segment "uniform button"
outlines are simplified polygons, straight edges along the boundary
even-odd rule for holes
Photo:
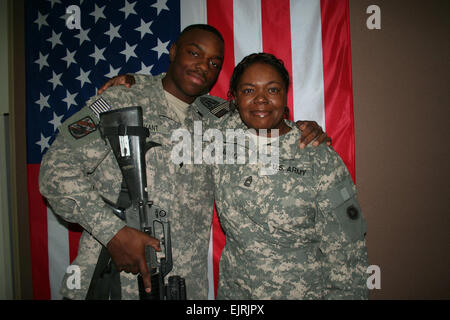
[[[358,218],[359,210],[355,207],[352,205],[347,208],[347,214],[351,220],[356,220]]]

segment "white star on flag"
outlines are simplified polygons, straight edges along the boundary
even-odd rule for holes
[[[49,140],[50,140],[52,136],[51,135],[47,137],[45,137],[41,132],[41,137],[40,141],[36,142],[36,144],[40,145],[41,149],[41,154],[45,149],[50,147],[49,144]]]
[[[66,49],[66,56],[60,59],[65,60],[67,64],[67,68],[69,68],[72,63],[77,64],[74,57],[76,53],[76,50],[75,50],[72,52],[69,51],[69,49]]]
[[[39,54],[39,59],[38,59],[34,61],[35,63],[39,64],[39,72],[45,66],[49,67],[49,65],[47,61],[49,54],[48,54],[44,56],[40,51]]]
[[[169,10],[169,9],[166,4],[167,2],[167,0],[157,0],[157,2],[151,6],[157,8],[157,16],[163,10]]]
[[[125,50],[121,51],[120,53],[126,56],[126,62],[128,62],[128,59],[131,57],[137,57],[134,51],[137,46],[137,44],[133,46],[130,46],[126,41],[125,43],[126,47]]]
[[[122,68],[120,67],[116,69],[115,70],[111,64],[110,66],[110,72],[107,74],[104,75],[108,78],[111,78],[117,76],[119,74],[119,70]]]
[[[167,53],[165,54],[169,54],[169,52],[167,48],[167,44],[168,45],[170,41],[168,41],[164,43],[158,38],[157,40],[158,44],[157,46],[152,49],[152,50],[157,52],[158,54],[158,59],[160,58],[162,54]]]
[[[94,12],[90,13],[90,15],[95,17],[95,22],[96,24],[98,19],[102,18],[106,19],[106,18],[103,12],[106,6],[101,7],[101,8],[96,5],[98,4],[95,4],[95,8]]]
[[[110,44],[115,37],[119,38],[120,39],[121,37],[119,33],[119,28],[120,30],[121,25],[114,27],[112,23],[110,23],[110,29],[104,34],[109,35],[110,39]]]
[[[73,37],[79,38],[80,42],[79,44],[80,46],[82,45],[84,41],[90,41],[88,34],[91,28],[87,29],[80,28],[79,31],[81,32]]]
[[[153,34],[151,30],[150,31],[150,27],[153,22],[154,21],[151,21],[147,23],[142,19],[141,18],[141,23],[140,27],[136,28],[135,30],[139,31],[141,34],[141,38],[142,40],[145,34]]]
[[[56,131],[61,125],[62,117],[63,119],[64,115],[58,116],[57,115],[54,111],[53,114],[53,119],[48,122],[53,125],[53,130]]]
[[[46,15],[42,15],[38,10],[38,18],[33,22],[38,24],[38,29],[40,32],[41,27],[44,25],[48,26],[48,24],[46,20],[49,14]]]
[[[76,107],[75,97],[76,97],[78,93],[70,94],[70,93],[67,89],[66,92],[66,98],[62,99],[62,101],[66,102],[67,106],[67,109],[69,109],[71,105],[75,105]]]
[[[94,53],[88,56],[95,58],[95,65],[101,60],[105,60],[106,62],[105,56],[104,58],[103,52],[105,51],[106,47],[102,49],[98,49],[96,45],[94,45]]]
[[[88,83],[92,83],[91,82],[88,77],[91,72],[91,70],[87,72],[86,72],[80,68],[80,74],[76,79],[80,81],[81,83],[80,88],[82,88],[86,82]]]
[[[151,71],[153,67],[153,65],[150,65],[148,68],[142,61],[141,64],[141,69],[136,73],[138,74],[151,75]]]
[[[50,106],[48,102],[50,95],[44,96],[41,92],[40,94],[40,98],[36,101],[34,102],[40,106],[40,111],[42,111],[44,107],[46,107],[50,108]]]
[[[55,89],[58,85],[63,86],[63,85],[60,80],[62,73],[58,74],[56,74],[53,70],[52,73],[52,79],[51,79],[47,81],[53,84],[53,90],[55,90]]]
[[[63,45],[60,38],[61,38],[62,32],[61,32],[58,34],[52,30],[52,36],[46,40],[52,43],[52,49],[58,44]]]
[[[125,6],[122,8],[118,10],[121,11],[125,13],[125,20],[131,14],[137,14],[135,10],[134,11],[134,7],[136,3],[130,3],[126,0],[125,1]]]

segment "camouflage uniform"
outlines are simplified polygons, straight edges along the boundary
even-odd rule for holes
[[[342,161],[332,148],[323,145],[302,150],[298,148],[300,132],[293,123],[287,122],[292,130],[279,138],[279,163],[278,172],[272,175],[259,175],[260,166],[256,164],[214,165],[215,199],[221,224],[226,234],[226,243],[220,262],[218,299],[368,299],[366,283],[367,254],[364,237],[366,225],[356,198],[356,190],[351,177]],[[221,124],[227,128],[246,128],[236,113]]]
[[[200,116],[191,107],[183,123],[178,122],[176,114],[168,107],[164,94],[160,75],[155,77],[147,77],[145,82],[137,83],[129,89],[121,87],[112,87],[102,94],[101,98],[114,109],[139,105],[143,107],[144,125],[150,129],[150,140],[163,145],[152,149],[146,154],[149,199],[168,212],[171,225],[174,268],[169,275],[180,275],[186,278],[187,295],[188,299],[207,299],[208,288],[207,271],[207,257],[213,205],[213,190],[210,170],[202,166],[189,164],[177,165],[170,160],[172,145],[171,137],[172,131],[182,127],[192,131],[194,120],[200,120]],[[48,200],[54,211],[68,221],[80,224],[84,229],[79,245],[78,255],[72,264],[79,266],[81,273],[81,289],[69,289],[66,282],[69,274],[64,278],[61,292],[63,296],[74,299],[84,299],[86,295],[100,251],[125,224],[106,207],[100,195],[115,203],[119,194],[122,177],[113,154],[93,125],[78,137],[76,131],[68,129],[73,125],[99,121],[98,117],[90,107],[92,103],[99,100],[98,96],[91,99],[85,107],[65,122],[60,129],[60,133],[43,158],[39,177],[40,191]],[[138,292],[136,276],[121,271],[122,299],[138,299]]]

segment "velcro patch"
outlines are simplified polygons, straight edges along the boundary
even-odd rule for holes
[[[70,133],[75,139],[79,139],[84,137],[97,130],[96,126],[94,122],[91,117],[87,116],[73,123],[68,126],[68,129]]]
[[[200,102],[214,115],[219,118],[220,118],[228,112],[229,107],[229,103],[230,102],[226,101],[222,103],[211,98],[202,96],[204,97],[200,97]]]

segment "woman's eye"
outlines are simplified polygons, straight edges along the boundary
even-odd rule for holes
[[[253,89],[251,88],[246,88],[242,90],[242,93],[245,94],[249,94],[253,92]]]
[[[280,92],[280,89],[275,87],[274,88],[270,88],[268,89],[269,93],[275,94]]]

